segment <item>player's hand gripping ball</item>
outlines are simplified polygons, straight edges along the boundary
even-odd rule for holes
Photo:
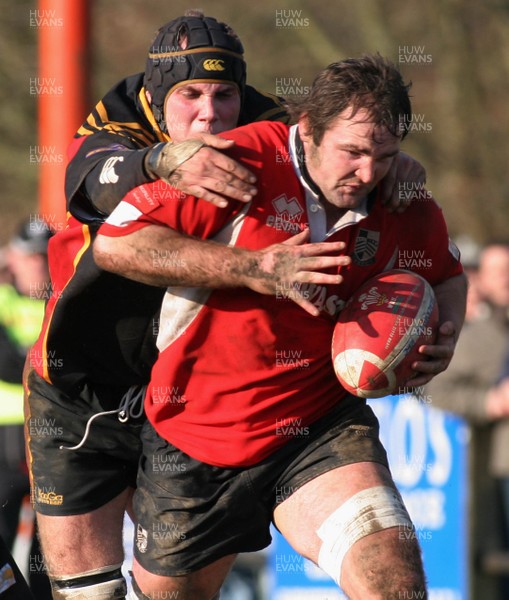
[[[432,287],[419,275],[405,270],[392,270],[380,274],[365,282],[350,299],[340,314],[335,326],[332,343],[332,358],[336,374],[341,384],[349,392],[362,398],[376,398],[396,393],[415,374],[411,366],[414,361],[426,359],[418,350],[421,345],[434,343],[438,330],[438,307]]]

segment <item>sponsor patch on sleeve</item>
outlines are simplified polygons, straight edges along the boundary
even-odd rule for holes
[[[148,214],[158,207],[159,207],[161,203],[157,195],[153,193],[154,184],[145,184],[134,189],[126,196],[125,200],[134,206],[143,214]]]

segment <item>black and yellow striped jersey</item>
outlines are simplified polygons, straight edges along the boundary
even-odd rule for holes
[[[70,160],[67,170],[65,188],[68,208],[72,214],[82,222],[93,222],[102,221],[105,215],[97,209],[97,199],[108,195],[107,201],[99,204],[116,204],[133,188],[150,180],[143,168],[145,155],[153,144],[164,141],[171,141],[170,137],[160,129],[147,101],[143,84],[143,72],[124,79],[114,86],[94,108],[76,134],[69,150]],[[238,125],[264,120],[288,122],[289,118],[281,98],[261,92],[247,85]]]

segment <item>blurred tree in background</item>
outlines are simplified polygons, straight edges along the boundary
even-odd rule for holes
[[[412,93],[415,113],[404,149],[422,161],[428,170],[428,187],[444,209],[452,235],[468,234],[480,243],[496,238],[509,238],[509,154],[508,149],[509,113],[509,0],[428,0],[424,2],[397,0],[357,0],[353,2],[331,2],[323,0],[259,0],[255,4],[233,0],[208,0],[206,6],[177,0],[89,0],[92,9],[91,52],[92,65],[90,97],[96,102],[120,77],[143,70],[147,49],[158,26],[192,8],[201,8],[208,14],[231,24],[245,45],[249,82],[265,91],[287,96],[305,93],[318,69],[341,57],[377,51],[398,63],[405,78],[413,82]],[[37,76],[37,28],[30,25],[30,11],[37,8],[36,0],[0,0],[2,15],[0,23],[0,139],[1,209],[0,242],[4,242],[15,223],[29,212],[37,211],[37,165],[31,162],[30,148],[37,145],[37,96],[31,93],[30,79]]]

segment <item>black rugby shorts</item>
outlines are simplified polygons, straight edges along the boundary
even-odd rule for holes
[[[145,418],[133,419],[121,424],[116,414],[100,416],[92,422],[89,434],[83,446],[77,450],[65,449],[79,444],[83,438],[88,419],[95,413],[117,409],[127,389],[104,385],[84,386],[72,396],[65,393],[48,383],[32,370],[27,377],[28,392],[25,427],[28,445],[29,463],[32,487],[32,499],[36,511],[48,515],[73,515],[87,513],[104,505],[130,486],[135,487],[138,462],[141,451],[140,432]]]
[[[176,576],[193,572],[227,555],[260,550],[269,545],[271,538],[269,529],[274,508],[311,479],[340,466],[365,461],[377,462],[387,466],[387,456],[378,436],[379,432],[378,421],[370,408],[363,399],[348,396],[324,417],[308,427],[301,428],[293,438],[262,462],[246,468],[223,468],[210,465],[194,459],[160,437],[149,422],[144,425],[142,433],[143,451],[134,498],[134,509],[136,517],[135,557],[144,568],[155,575]]]

